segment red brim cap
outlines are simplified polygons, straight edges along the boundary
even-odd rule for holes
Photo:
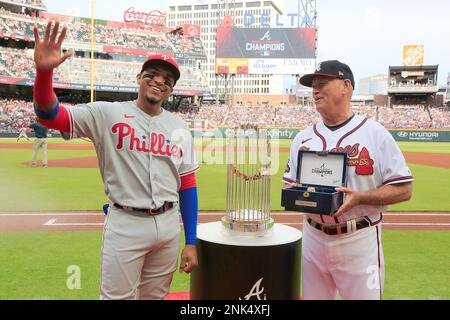
[[[173,59],[167,56],[163,55],[155,55],[147,58],[142,67],[141,72],[143,71],[150,66],[161,66],[165,67],[173,74],[175,82],[177,82],[181,76],[178,65]]]

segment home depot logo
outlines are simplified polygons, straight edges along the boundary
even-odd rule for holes
[[[424,61],[424,45],[408,45],[403,47],[403,65],[407,66],[410,65],[423,65]]]

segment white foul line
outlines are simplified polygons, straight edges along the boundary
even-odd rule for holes
[[[8,217],[15,216],[13,217],[28,216],[104,216],[104,214],[102,213],[53,213],[47,212],[45,213],[0,213],[0,217]]]
[[[450,213],[383,213],[383,216],[450,216]]]
[[[401,226],[450,226],[450,223],[386,223],[382,222],[382,225],[386,225]]]
[[[56,223],[56,219],[51,219],[44,223],[45,226],[103,226],[103,223]]]
[[[44,222],[44,225],[49,226],[50,225],[54,225],[54,224],[56,221],[56,219],[50,219],[52,220],[48,220],[45,224]]]
[[[49,220],[42,225],[47,226],[102,226],[105,224],[101,223],[56,223],[56,219],[51,219]],[[450,223],[391,223],[383,222],[382,225],[387,226],[450,226]],[[294,223],[296,222],[290,223],[286,222],[282,224],[291,225],[303,225],[303,223]],[[180,223],[180,227],[184,224]]]
[[[24,216],[104,216],[104,213],[95,212],[87,213],[73,212],[59,213],[57,212],[53,213],[49,212],[35,213],[6,213],[0,212],[0,217],[8,217],[15,216],[13,217]],[[444,217],[446,216],[450,216],[450,213],[383,213],[383,216],[440,216]],[[271,212],[271,216],[301,216],[304,214],[300,212]],[[208,212],[202,211],[197,214],[200,216],[224,216],[226,212]]]
[[[35,212],[24,212],[6,213],[0,212],[0,217],[15,217],[38,216],[42,217],[47,216],[57,217],[74,216],[102,216],[106,215],[102,212],[98,212],[95,211],[91,212],[67,212],[63,213],[41,212],[42,213]],[[411,216],[428,217],[432,216],[441,217],[450,217],[450,213],[383,213],[383,216],[393,216],[397,217],[406,216]],[[303,212],[281,212],[271,212],[270,215],[273,216],[303,216]],[[197,214],[200,216],[223,216],[227,213],[223,212],[213,212],[201,211]]]

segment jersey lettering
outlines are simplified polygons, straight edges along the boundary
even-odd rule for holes
[[[181,159],[183,154],[181,147],[176,145],[170,145],[170,140],[167,139],[163,133],[151,132],[149,141],[145,141],[146,137],[144,136],[141,138],[135,135],[135,129],[126,123],[117,123],[113,125],[111,132],[118,135],[118,142],[116,146],[117,150],[121,150],[124,148],[125,138],[129,137],[129,150],[133,151],[135,150],[140,152],[151,153],[155,155],[161,155]]]
[[[352,146],[349,145],[343,148],[341,147],[337,147],[332,149],[331,152],[338,152],[347,153],[348,157],[356,157],[359,153],[359,143],[357,143]]]
[[[337,147],[332,149],[331,152],[342,152],[347,153],[349,158],[347,164],[349,166],[356,166],[355,173],[359,175],[372,175],[374,171],[373,168],[374,161],[372,160],[368,151],[364,146],[360,152],[360,145],[361,144],[357,143],[352,146],[349,145],[345,147]]]

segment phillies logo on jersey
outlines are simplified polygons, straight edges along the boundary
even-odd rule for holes
[[[152,132],[148,138],[142,135],[142,139],[135,134],[135,129],[126,123],[118,123],[113,126],[111,132],[118,135],[118,142],[116,148],[119,150],[123,150],[127,137],[129,142],[128,146],[131,151],[135,150],[140,152],[151,153],[155,155],[159,155],[177,158],[177,159],[181,159],[183,155],[183,152],[180,146],[170,144],[170,140],[162,133]]]
[[[366,147],[363,147],[360,152],[360,145],[361,144],[357,143],[352,146],[349,145],[345,147],[336,147],[329,151],[334,152],[342,152],[347,153],[349,158],[347,164],[350,166],[356,166],[355,170],[356,174],[361,175],[372,175],[374,171],[373,168],[374,161],[371,159],[370,154]]]

